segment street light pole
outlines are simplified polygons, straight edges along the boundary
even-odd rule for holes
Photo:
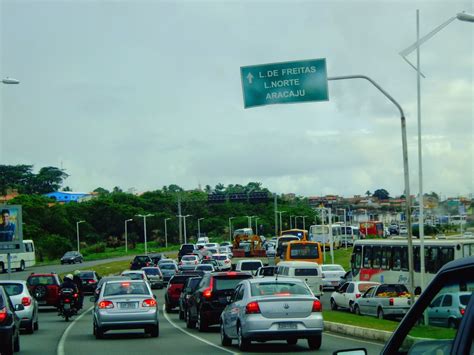
[[[229,217],[229,241],[232,242],[232,224],[231,220],[235,218],[236,217]]]
[[[167,228],[167,221],[171,219],[172,218],[166,218],[164,219],[165,227],[165,245],[166,249],[168,247],[168,243]]]
[[[255,218],[255,229],[256,227],[255,232],[255,234],[258,235],[258,226],[257,222],[259,218],[257,217],[259,216],[254,216]]]
[[[198,237],[199,239],[201,235],[200,228],[200,221],[206,218],[198,218]]]
[[[146,218],[149,217],[154,216],[153,214],[149,214],[143,215],[139,214],[135,216],[141,217],[143,218],[144,228],[144,244],[145,254],[147,254],[147,233],[146,222]]]
[[[301,216],[303,220],[303,230],[306,230],[305,225],[305,219],[309,216],[304,215],[306,216]]]
[[[291,215],[290,215],[290,229],[293,229],[292,218],[295,216]]]
[[[125,229],[125,253],[128,253],[128,236],[127,223],[131,221],[133,221],[133,219],[128,219],[124,221]]]
[[[191,216],[193,215],[187,215],[183,216],[180,217],[183,217],[184,226],[183,224],[184,230],[184,244],[187,244],[187,233],[186,222],[186,218]]]
[[[76,226],[77,242],[77,251],[80,252],[80,244],[79,229],[79,225],[80,223],[84,223],[85,221],[83,220],[81,220],[76,222]]]
[[[286,213],[286,211],[276,211],[277,214],[279,214],[279,220],[280,228],[279,232],[280,231],[279,235],[281,235],[282,229],[282,213]]]

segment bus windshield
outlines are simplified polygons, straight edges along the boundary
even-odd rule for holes
[[[319,258],[318,244],[312,243],[294,243],[296,242],[289,244],[290,255],[290,259],[315,259]]]

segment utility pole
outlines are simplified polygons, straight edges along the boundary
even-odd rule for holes
[[[181,197],[179,193],[178,194],[178,215],[179,233],[179,243],[182,244],[183,244],[182,226],[181,219],[182,216],[181,211]]]
[[[275,224],[275,236],[278,236],[278,223],[277,206],[277,196],[275,192],[274,195],[274,206]]]

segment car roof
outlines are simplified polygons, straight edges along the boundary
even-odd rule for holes
[[[249,279],[247,280],[251,283],[255,283],[274,282],[288,282],[305,283],[304,281],[296,278],[282,277],[275,278],[271,277],[268,277],[264,278],[255,278]]]
[[[244,260],[239,260],[238,263],[253,262],[259,262],[263,264],[261,260],[260,259],[250,260],[252,259],[248,259]]]
[[[213,255],[216,256],[226,256],[227,258],[227,254],[220,253],[216,253],[216,254]]]
[[[127,274],[138,273],[142,273],[145,271],[141,270],[125,270],[121,273],[122,275]]]
[[[0,285],[7,284],[21,284],[25,286],[26,285],[26,281],[24,280],[0,280]]]
[[[284,261],[279,263],[278,262],[277,266],[281,266],[300,267],[319,267],[319,264],[314,262],[302,261]]]
[[[110,280],[106,282],[109,283],[123,283],[121,282],[126,281],[128,283],[145,283],[145,284],[147,283],[143,280]]]
[[[31,277],[46,276],[59,276],[55,273],[53,272],[49,273],[32,273],[27,277]]]

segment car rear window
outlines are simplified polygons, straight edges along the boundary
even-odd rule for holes
[[[105,285],[104,296],[125,295],[144,295],[149,294],[147,287],[144,283],[130,282],[124,282],[118,283],[108,283]]]
[[[299,283],[285,282],[264,282],[260,283],[251,283],[251,292],[252,296],[271,295],[279,296],[298,295],[311,295],[311,293],[307,287],[303,284]]]
[[[223,255],[221,256],[214,256],[214,259],[219,260],[226,260],[227,258],[227,256]]]
[[[215,290],[231,290],[235,288],[242,280],[252,278],[252,276],[250,275],[238,275],[234,276],[225,276],[215,277],[214,280],[214,286]]]
[[[27,282],[29,286],[44,285],[52,285],[56,284],[54,277],[50,276],[33,276],[29,278],[28,278]]]
[[[135,256],[135,261],[142,262],[146,262],[150,260],[151,259],[147,256],[137,256],[136,258]]]
[[[469,302],[471,296],[470,294],[466,294],[464,295],[460,295],[459,298],[461,304],[467,306]]]
[[[275,268],[273,267],[267,267],[269,268],[264,268],[262,269],[260,274],[266,276],[273,276],[275,271]]]
[[[377,293],[376,295],[378,296],[382,294],[389,297],[395,297],[402,293],[407,293],[408,291],[406,287],[406,286],[399,284],[393,284],[391,285],[382,285],[377,289]]]
[[[147,275],[158,275],[160,274],[159,269],[153,268],[151,269],[143,269]]]
[[[241,270],[245,271],[252,270],[256,270],[261,267],[262,267],[262,264],[259,262],[245,262],[241,264]]]
[[[23,285],[18,283],[0,283],[0,286],[3,286],[8,296],[15,296],[21,294],[23,291]]]
[[[200,264],[202,265],[197,265],[195,269],[198,270],[213,270],[213,265],[209,264]]]
[[[140,273],[128,273],[124,275],[128,277],[132,280],[139,280],[143,279],[143,275]]]
[[[194,250],[194,245],[182,245],[180,250],[183,251],[190,251]]]
[[[187,279],[192,276],[185,276],[179,275],[171,278],[170,283],[171,284],[184,284]]]
[[[318,269],[316,268],[297,268],[299,269],[295,269],[295,276],[318,276]]]
[[[167,263],[162,265],[159,267],[163,270],[175,270],[176,268],[175,264],[171,263]]]
[[[358,286],[359,292],[366,292],[369,288],[378,285],[374,283],[368,283],[366,284],[359,284]]]
[[[187,261],[185,260],[190,260],[192,261],[197,259],[197,256],[191,255],[187,255],[189,256],[184,256],[183,255],[182,260]]]
[[[344,271],[344,269],[340,266],[336,266],[325,265],[321,266],[324,272],[325,271]]]
[[[80,274],[80,278],[90,278],[90,279],[94,278],[94,276],[93,272],[81,272]]]

